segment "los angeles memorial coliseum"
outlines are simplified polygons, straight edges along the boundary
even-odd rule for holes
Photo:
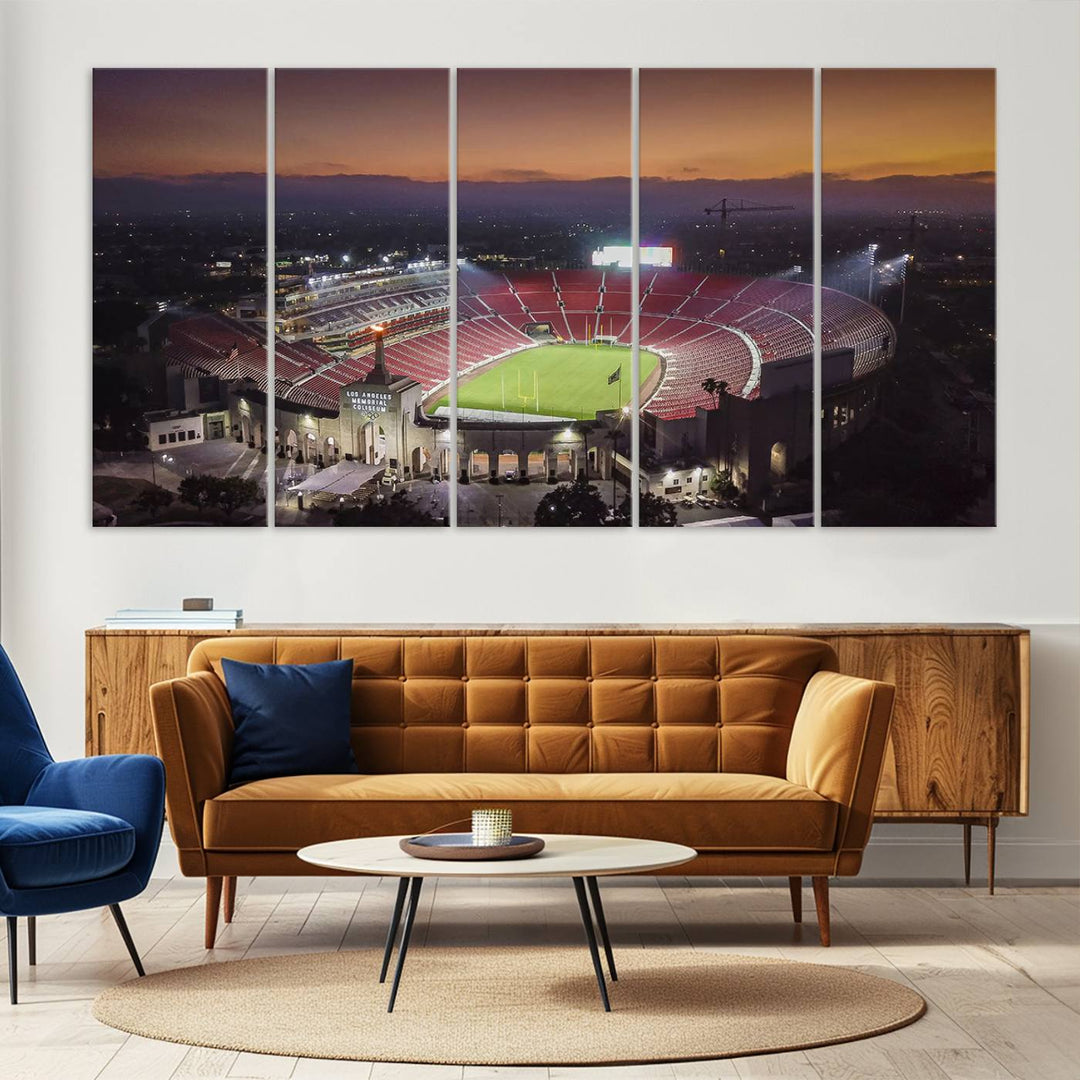
[[[624,269],[494,271],[463,263],[460,270],[457,332],[459,385],[458,456],[461,481],[496,479],[558,481],[586,474],[594,479],[628,478],[632,314],[631,273]],[[658,493],[682,494],[711,468],[730,468],[732,480],[752,500],[789,478],[811,454],[813,287],[799,282],[642,267],[640,316],[643,485]],[[389,474],[399,480],[449,475],[449,291],[445,269],[378,276],[346,275],[299,280],[277,300],[275,454],[281,459],[325,469],[328,493],[342,493],[349,480]],[[197,415],[199,399],[227,401],[227,413],[199,436],[227,435],[268,450],[263,323],[214,314],[184,318],[169,326],[165,360],[174,380],[183,380],[186,408]],[[877,308],[839,291],[822,289],[822,338],[826,439],[842,439],[874,402],[874,373],[890,361],[896,344],[893,326]],[[726,384],[726,391],[702,389],[708,379]]]

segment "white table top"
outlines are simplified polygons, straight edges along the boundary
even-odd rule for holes
[[[650,872],[688,862],[698,856],[694,848],[672,843],[624,837],[538,834],[545,840],[545,848],[535,856],[518,860],[492,861],[460,861],[419,859],[406,854],[399,847],[400,836],[349,839],[312,845],[298,851],[298,857],[311,864],[332,869],[399,877],[586,877]]]

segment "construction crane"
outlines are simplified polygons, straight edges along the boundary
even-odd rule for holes
[[[792,205],[770,205],[758,204],[741,199],[736,200],[725,197],[712,206],[705,208],[704,212],[708,215],[719,214],[721,227],[726,226],[728,215],[733,213],[752,212],[772,212],[796,209]]]

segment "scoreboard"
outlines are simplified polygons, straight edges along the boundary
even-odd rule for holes
[[[614,266],[619,268],[628,269],[632,267],[632,247],[628,246],[607,246],[592,253],[592,265],[598,267],[607,267]],[[670,268],[673,264],[673,247],[640,247],[640,266]]]

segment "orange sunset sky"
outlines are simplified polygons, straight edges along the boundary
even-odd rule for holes
[[[630,174],[630,72],[622,69],[471,69],[458,71],[459,177],[465,180],[581,179]],[[642,70],[641,75],[641,174],[671,179],[775,177],[807,172],[811,167],[811,74],[809,70]],[[862,180],[901,172],[926,175],[994,170],[994,72],[980,69],[828,69],[822,73],[823,170]],[[392,174],[441,181],[447,177],[448,74],[442,70],[327,70],[276,72],[277,169],[283,175]],[[265,167],[265,72],[258,70],[114,70],[94,72],[94,176],[180,176],[197,173],[262,172]]]

